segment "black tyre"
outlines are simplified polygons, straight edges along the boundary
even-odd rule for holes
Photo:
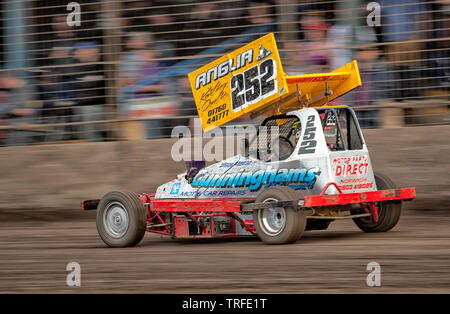
[[[261,209],[254,211],[253,216],[256,231],[261,240],[268,244],[283,244],[292,243],[298,240],[302,235],[305,229],[306,223],[306,213],[301,210],[295,209],[292,207],[275,207],[271,208]],[[255,201],[257,203],[261,203],[277,201],[297,200],[299,198],[297,193],[291,188],[283,186],[273,186],[275,187],[270,187],[259,194]]]
[[[127,247],[134,246],[139,243],[145,234],[147,222],[147,211],[136,193],[115,191],[106,194],[102,199],[98,206],[96,219],[98,232],[103,241],[110,247]]]
[[[396,225],[399,220],[401,213],[401,201],[388,201],[384,202],[377,202],[376,204],[378,208],[378,214],[379,218],[377,222],[373,221],[372,217],[355,218],[353,220],[358,227],[362,230],[366,232],[385,232],[391,229]],[[386,176],[378,173],[374,173],[375,179],[378,190],[395,189],[396,185]],[[351,212],[354,213],[362,213],[359,211],[357,212]]]

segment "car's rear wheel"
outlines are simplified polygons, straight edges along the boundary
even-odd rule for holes
[[[261,240],[268,244],[285,244],[294,242],[298,240],[304,232],[306,224],[306,215],[304,211],[289,206],[287,207],[282,207],[275,206],[267,208],[263,208],[256,210],[253,214],[253,218],[256,231]],[[267,203],[280,201],[297,200],[298,196],[294,190],[288,187],[282,186],[277,186],[271,187],[259,194],[255,201],[257,203]]]
[[[96,220],[98,233],[104,242],[111,247],[126,247],[133,246],[140,242],[144,235],[146,230],[147,220],[147,214],[145,208],[136,193],[115,191],[106,194],[99,203],[97,210],[97,215]]]
[[[369,217],[355,218],[353,220],[358,227],[362,230],[366,232],[384,232],[388,231],[394,227],[398,223],[401,213],[401,208],[402,204],[401,201],[384,201],[382,202],[377,202],[376,205],[378,208],[378,220],[376,223],[371,216]],[[375,172],[375,179],[378,190],[395,189],[396,185],[386,176]],[[361,211],[352,211],[353,214],[361,213]]]

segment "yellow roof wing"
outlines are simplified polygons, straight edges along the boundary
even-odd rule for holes
[[[302,75],[286,76],[286,81],[291,92],[297,91],[297,83],[303,105],[310,107],[322,106],[329,102],[361,85],[361,81],[356,60],[349,63],[329,73],[311,74]]]
[[[207,131],[240,117],[253,116],[261,114],[279,114],[296,108],[321,106],[336,98],[361,85],[359,73],[356,60],[330,73],[299,75],[289,76],[284,73],[273,33],[270,33],[190,73],[189,78],[190,83],[203,129]]]

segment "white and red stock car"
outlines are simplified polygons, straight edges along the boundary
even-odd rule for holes
[[[255,235],[268,244],[282,244],[296,242],[306,230],[325,230],[334,220],[351,219],[364,232],[386,232],[396,225],[400,217],[402,201],[415,199],[415,188],[397,188],[389,178],[374,171],[367,146],[353,110],[348,106],[329,103],[338,97],[361,85],[356,60],[330,73],[288,76],[283,72],[273,34],[269,34],[189,74],[195,100],[203,128],[207,131],[243,116],[266,116],[255,135],[244,142],[240,154],[206,167],[204,161],[191,161],[185,173],[178,175],[176,179],[161,185],[154,194],[141,194],[116,191],[107,193],[102,199],[82,201],[83,210],[97,210],[97,226],[99,234],[105,243],[112,247],[133,246],[140,242],[146,231],[181,238],[205,238]]]

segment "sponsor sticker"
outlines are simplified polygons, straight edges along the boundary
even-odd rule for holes
[[[174,183],[170,192],[171,195],[178,195],[181,185],[181,183],[179,182],[175,183]]]
[[[321,173],[321,171],[318,167],[307,169],[273,169],[269,167],[265,170],[260,170],[252,172],[243,172],[227,174],[211,174],[204,172],[198,174],[193,178],[192,187],[227,188],[247,188],[252,192],[257,191],[263,187],[266,188],[277,185],[283,185],[288,186],[296,190],[303,190],[312,189]]]

